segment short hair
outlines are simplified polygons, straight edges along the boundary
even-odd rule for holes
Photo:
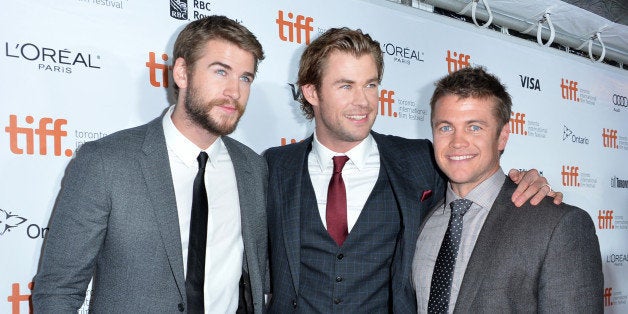
[[[337,51],[351,54],[357,57],[360,57],[367,54],[371,55],[376,64],[378,72],[378,83],[382,80],[384,65],[382,51],[379,43],[371,38],[368,34],[364,34],[360,29],[354,30],[344,27],[342,28],[331,28],[310,43],[303,52],[300,60],[297,83],[299,87],[310,84],[314,85],[317,91],[320,88],[324,69],[331,53]],[[307,119],[314,119],[314,112],[311,104],[310,104],[301,93],[299,100],[303,112]]]
[[[431,119],[433,119],[435,106],[436,102],[441,98],[448,95],[454,95],[463,98],[474,98],[487,99],[492,98],[494,101],[494,114],[499,124],[498,135],[503,126],[510,122],[512,103],[511,97],[505,87],[495,75],[489,73],[482,67],[467,67],[453,72],[437,81],[435,90],[430,101],[431,113]]]
[[[194,68],[196,62],[201,56],[202,51],[205,45],[211,40],[224,40],[233,44],[242,49],[252,53],[255,59],[254,70],[257,72],[258,63],[265,58],[262,46],[255,36],[247,28],[235,21],[225,16],[213,15],[199,19],[188,24],[179,34],[174,45],[173,58],[176,60],[181,57],[185,60],[188,67],[188,71]],[[175,93],[178,93],[179,87],[175,84]]]

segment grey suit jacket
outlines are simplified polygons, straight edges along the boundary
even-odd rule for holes
[[[601,255],[594,225],[588,213],[576,207],[565,204],[554,205],[551,198],[546,198],[537,206],[532,206],[528,203],[517,209],[511,201],[511,196],[516,188],[515,182],[507,178],[491,209],[481,230],[466,269],[453,313],[603,313],[603,279]]]
[[[119,132],[82,146],[68,166],[49,225],[49,230],[42,252],[39,270],[34,280],[33,302],[36,313],[74,313],[82,305],[89,281],[94,276],[90,305],[91,312],[118,313],[176,313],[185,311],[186,293],[179,225],[174,191],[161,117],[147,124]],[[264,159],[242,144],[227,137],[223,137],[235,170],[242,220],[242,233],[244,245],[244,270],[249,274],[255,312],[262,313],[264,287],[266,283],[267,235],[265,208],[265,195],[267,183],[267,168]]]
[[[391,272],[393,277],[390,283],[393,299],[388,302],[396,313],[416,313],[416,302],[410,279],[412,260],[421,219],[444,194],[444,180],[435,167],[431,143],[426,140],[413,140],[372,132],[380,153],[380,165],[387,170],[389,180],[399,207],[402,220],[401,233],[395,255]],[[298,310],[297,304],[300,276],[300,213],[303,201],[302,196],[302,176],[313,136],[303,142],[269,149],[264,155],[269,163],[268,223],[271,252],[270,256],[272,297],[269,311],[273,313],[283,313]]]

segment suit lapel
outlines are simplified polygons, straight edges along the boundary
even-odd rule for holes
[[[468,262],[460,289],[455,308],[456,312],[465,313],[470,312],[470,308],[481,285],[487,268],[495,259],[495,248],[497,243],[503,238],[500,234],[505,226],[512,217],[509,213],[509,208],[511,205],[511,196],[516,186],[508,177],[506,180],[491,209],[478,236],[472,253]]]
[[[297,153],[293,154],[286,154],[286,160],[282,160],[284,174],[278,176],[279,181],[278,186],[281,191],[282,201],[286,204],[282,208],[283,238],[294,287],[297,294],[299,290],[300,264],[300,212],[307,200],[302,199],[303,191],[306,187],[303,186],[303,175],[308,173],[306,169],[308,154],[311,149],[311,143],[313,139],[312,136],[302,142],[297,144]]]
[[[418,231],[420,226],[422,209],[420,201],[423,191],[430,190],[433,188],[424,185],[425,180],[418,180],[429,177],[421,174],[421,169],[412,169],[412,172],[407,169],[409,163],[405,160],[408,158],[416,158],[416,156],[410,156],[400,153],[399,148],[390,144],[382,135],[372,132],[373,137],[377,143],[380,157],[380,166],[385,168],[388,174],[390,184],[399,207],[401,218],[401,224],[402,231],[400,256],[395,256],[395,259],[400,258],[401,260],[400,269],[397,269],[393,276],[401,276],[397,278],[408,278],[408,280],[395,280],[395,282],[404,284],[410,282],[410,273],[414,250],[418,236]],[[408,175],[414,171],[419,171],[419,178],[420,179]]]
[[[139,160],[140,165],[148,193],[161,236],[171,269],[182,297],[185,290],[185,283],[183,267],[181,240],[176,202],[168,155],[162,126],[161,117],[154,120],[148,124],[145,138],[142,149],[145,154],[145,158]]]
[[[251,221],[252,217],[256,217],[252,213],[259,208],[259,204],[255,204],[253,199],[250,197],[252,189],[256,188],[254,183],[250,181],[253,171],[252,166],[247,160],[244,154],[238,151],[238,149],[229,137],[224,136],[222,138],[231,159],[235,174],[237,185],[241,216],[242,235],[244,246],[245,257],[247,252],[253,253],[255,249],[253,240],[250,233],[251,227],[255,222]],[[243,259],[243,268],[248,272],[249,271],[246,259]]]

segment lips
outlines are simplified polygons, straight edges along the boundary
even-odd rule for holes
[[[457,155],[453,156],[449,156],[447,157],[451,160],[458,161],[467,160],[475,157],[475,155]]]
[[[351,120],[355,120],[357,121],[365,119],[368,116],[365,114],[363,115],[345,115],[345,117]]]

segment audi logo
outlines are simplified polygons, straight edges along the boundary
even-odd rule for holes
[[[628,107],[628,97],[616,94],[614,94],[612,98],[613,102],[613,104],[619,106]]]

